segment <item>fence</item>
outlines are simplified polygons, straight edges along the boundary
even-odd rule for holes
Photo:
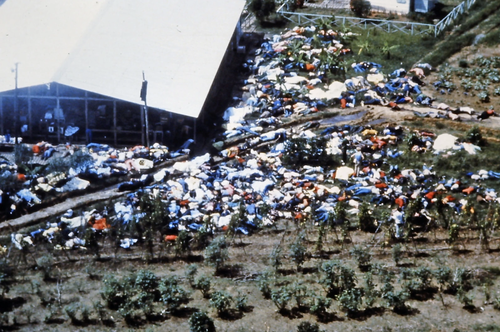
[[[335,16],[336,22],[346,25],[358,27],[365,29],[375,27],[389,33],[399,31],[411,35],[427,33],[436,37],[445,30],[445,28],[454,22],[460,15],[465,13],[477,0],[465,0],[451,11],[446,17],[436,24],[427,24],[423,23],[373,19],[354,17]],[[327,19],[331,17],[330,15],[312,14],[295,12],[290,11],[291,7],[290,0],[288,0],[281,5],[276,12],[281,15],[286,19],[298,25],[309,24],[313,24],[320,19]]]

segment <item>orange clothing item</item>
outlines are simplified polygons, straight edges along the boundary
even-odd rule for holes
[[[427,199],[431,200],[435,197],[436,193],[437,192],[431,191],[433,192],[430,192],[424,195]]]
[[[165,238],[165,242],[175,241],[177,239],[177,235],[166,235]]]
[[[341,105],[341,108],[344,109],[346,108],[347,101],[345,100],[347,99],[342,98],[340,101]]]
[[[97,219],[93,225],[93,228],[97,230],[101,230],[108,229],[111,227],[107,222],[106,218],[100,218],[102,219]]]
[[[468,195],[475,191],[474,187],[469,187],[467,188],[462,190],[463,193]]]
[[[395,204],[396,204],[401,208],[403,207],[405,203],[403,199],[401,198],[396,198],[395,200]]]
[[[34,154],[39,154],[40,152],[40,146],[36,145],[33,145],[32,150]]]
[[[17,175],[17,179],[20,181],[24,182],[26,181],[26,177],[25,174],[18,173]]]
[[[316,69],[314,65],[312,64],[306,64],[306,70],[308,71],[312,71]]]
[[[376,186],[374,187],[379,188],[386,188],[389,186],[385,183],[378,183],[374,185]]]

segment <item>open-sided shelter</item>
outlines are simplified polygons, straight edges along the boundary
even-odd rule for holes
[[[171,135],[179,135],[186,130],[182,122],[186,119],[198,117],[206,102],[228,49],[236,48],[235,33],[245,0],[147,0],[143,1],[127,0],[36,0],[7,0],[0,7],[0,129],[2,133],[20,131],[26,137],[51,136],[64,141],[64,130],[69,126],[79,127],[78,135],[89,131],[96,138],[117,142],[142,135],[145,124],[142,115],[144,102],[140,96],[143,77],[148,81],[146,99],[148,108],[159,111],[151,115],[149,132],[165,133],[175,121],[176,132]]]

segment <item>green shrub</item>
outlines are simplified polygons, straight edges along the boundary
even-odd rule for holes
[[[265,299],[271,299],[271,295],[272,291],[271,288],[271,281],[270,279],[272,274],[268,272],[265,272],[259,276],[257,280],[259,289]]]
[[[190,332],[215,332],[216,330],[213,320],[204,312],[200,311],[201,312],[197,312],[193,313],[189,319],[190,328]]]
[[[302,232],[290,246],[290,256],[292,260],[296,265],[297,269],[299,269],[306,259],[307,249],[303,243],[305,236]]]
[[[317,323],[313,323],[306,321],[304,321],[300,323],[297,328],[297,332],[321,332]]]
[[[401,261],[403,253],[402,252],[402,248],[401,244],[397,243],[392,247],[391,252],[392,258],[396,265],[397,266],[398,266],[400,261]]]
[[[194,287],[195,283],[194,284],[194,279],[198,271],[198,265],[196,264],[191,264],[186,267],[185,274],[186,278],[192,287]]]
[[[285,310],[289,302],[292,298],[293,293],[291,292],[287,286],[283,286],[277,289],[273,289],[271,292],[271,299],[278,309],[281,312]]]
[[[202,294],[204,298],[210,298],[211,282],[211,278],[206,276],[200,276],[196,281],[194,285],[195,288],[199,290]]]
[[[310,310],[311,314],[313,314],[319,317],[320,317],[325,314],[326,314],[327,309],[331,306],[332,300],[329,298],[319,295],[314,295]]]
[[[348,317],[352,317],[356,315],[359,311],[362,304],[363,290],[359,288],[354,288],[352,289],[348,289],[343,291],[337,298],[342,311],[344,311]]]
[[[350,251],[351,256],[356,260],[361,271],[365,271],[369,269],[371,265],[372,256],[368,247],[366,247],[359,245],[355,245]]]
[[[219,272],[229,258],[228,249],[228,245],[224,236],[220,236],[212,241],[209,246],[205,250],[205,261],[211,266],[215,267],[215,273]]]
[[[219,316],[225,312],[230,308],[233,301],[233,298],[227,293],[223,291],[216,291],[211,294],[211,296],[209,302],[210,307],[215,308]]]
[[[247,310],[248,306],[248,297],[245,295],[238,294],[235,299],[235,308],[240,311],[244,311]]]
[[[161,296],[160,300],[161,300],[169,311],[174,311],[179,308],[183,304],[189,301],[188,293],[179,285],[178,277],[172,276],[161,280],[159,285],[159,289]]]

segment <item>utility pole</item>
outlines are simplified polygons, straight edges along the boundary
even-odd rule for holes
[[[143,70],[143,78],[141,90],[140,95],[141,100],[145,101],[144,102],[145,123],[146,142],[148,149],[150,145],[149,136],[149,124],[148,117],[147,96],[147,87],[148,83],[146,79],[145,78],[145,74]]]
[[[14,110],[14,128],[15,142],[16,146],[19,142],[18,141],[18,119],[19,115],[18,96],[18,63],[16,63],[15,66],[15,89]]]

